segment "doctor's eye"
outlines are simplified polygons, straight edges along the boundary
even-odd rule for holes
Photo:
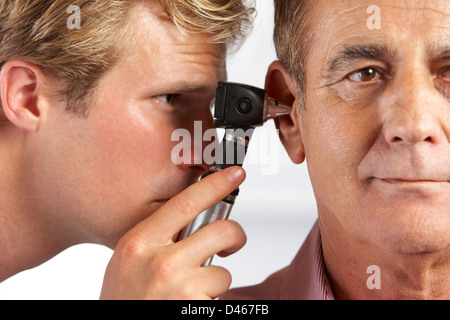
[[[176,96],[175,94],[165,94],[163,95],[159,95],[154,97],[161,102],[168,104],[173,104],[174,100]]]
[[[372,67],[366,67],[368,68],[361,69],[352,73],[347,76],[348,79],[355,82],[368,82],[380,79],[382,76],[381,74],[376,68]]]

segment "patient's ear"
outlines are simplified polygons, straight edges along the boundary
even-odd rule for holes
[[[39,101],[39,97],[43,91],[43,84],[45,76],[40,67],[34,64],[21,60],[10,60],[4,64],[0,74],[1,104],[4,114],[9,121],[17,127],[27,131],[36,131],[40,125],[42,109],[44,104]]]
[[[265,88],[268,95],[282,103],[292,106],[292,110],[290,116],[282,117],[274,120],[278,130],[279,128],[279,133],[280,139],[289,156],[294,163],[299,164],[305,160],[304,148],[299,121],[300,109],[297,91],[295,83],[279,61],[275,61],[270,66],[266,78]]]

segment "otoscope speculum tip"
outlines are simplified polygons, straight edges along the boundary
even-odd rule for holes
[[[263,121],[265,122],[268,120],[290,115],[292,108],[292,107],[282,103],[266,95],[263,117],[264,117]]]

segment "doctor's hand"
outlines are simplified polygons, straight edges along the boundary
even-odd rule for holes
[[[225,268],[215,266],[199,267],[202,263],[215,254],[226,256],[235,252],[242,248],[246,241],[246,236],[240,225],[232,221],[216,221],[206,226],[182,241],[174,242],[180,231],[202,212],[224,198],[241,184],[245,178],[244,169],[237,167],[232,167],[206,177],[174,197],[149,217],[141,222],[122,237],[117,246],[106,270],[100,299],[155,299],[160,300],[177,299],[214,299],[227,292],[231,284],[231,275]]]

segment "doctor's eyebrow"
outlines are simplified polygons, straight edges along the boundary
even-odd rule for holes
[[[215,84],[209,84],[189,82],[179,82],[181,83],[176,83],[170,84],[165,87],[166,91],[168,91],[176,93],[193,93],[206,92],[215,89]]]
[[[393,52],[387,47],[383,45],[375,44],[369,44],[367,45],[352,45],[344,47],[343,50],[333,55],[331,59],[328,63],[328,74],[332,74],[341,68],[346,66],[354,61],[363,59],[382,60],[386,61],[390,57],[394,56]]]

